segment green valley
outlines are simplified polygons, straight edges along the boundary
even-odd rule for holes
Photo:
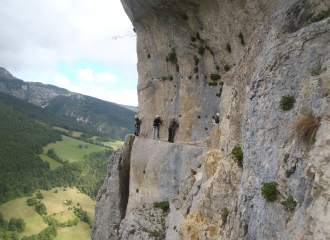
[[[69,220],[72,221],[77,217],[74,213],[74,207],[81,208],[86,211],[91,221],[93,221],[94,215],[95,201],[84,194],[80,193],[76,188],[54,188],[48,191],[40,190],[44,198],[40,200],[46,207],[48,215],[62,223],[66,223],[66,227],[58,227],[56,240],[67,239],[77,240],[84,239],[90,239],[90,234],[91,230],[89,225],[82,221],[78,221],[77,225],[69,226]],[[27,206],[27,197],[26,197],[8,201],[10,202],[0,205],[0,211],[3,215],[4,220],[8,221],[12,218],[23,218],[25,223],[25,230],[18,234],[20,240],[23,236],[29,237],[33,235],[38,235],[49,226],[44,220],[45,216],[40,216],[35,210],[35,206]],[[63,202],[68,199],[72,201],[71,205],[67,205]],[[1,238],[1,226],[0,228],[0,240]]]
[[[73,119],[56,114],[45,109],[7,94],[0,91],[0,212],[0,239],[9,240],[13,239],[24,240],[54,239],[58,240],[65,239],[90,239],[91,227],[93,220],[95,204],[95,198],[106,177],[108,160],[113,151],[123,145],[123,141],[120,140],[127,129],[118,125],[122,132],[120,134],[111,124],[112,134],[98,131],[95,126],[80,123]],[[118,116],[117,123],[126,122],[134,127],[134,121],[132,116],[126,119]],[[29,204],[38,204],[34,206],[27,206],[27,199],[40,194],[44,197],[40,199],[29,200]],[[21,82],[16,79],[11,79],[16,87],[12,89],[19,89]],[[80,111],[84,111],[88,108],[92,108],[95,112],[95,106],[86,104]],[[104,121],[111,115],[107,114],[95,118]],[[25,225],[24,231],[18,231],[15,224]],[[107,111],[106,104],[98,110]],[[63,202],[67,200],[72,201],[69,205]],[[134,112],[125,109],[133,116]],[[70,106],[74,108],[72,101]],[[119,110],[118,114],[123,114]]]
[[[106,148],[96,145],[84,142],[81,141],[76,139],[65,136],[62,135],[63,140],[62,141],[58,141],[55,143],[51,143],[46,146],[48,147],[44,147],[43,151],[43,155],[46,155],[48,150],[52,148],[53,148],[58,156],[64,160],[68,160],[70,163],[82,160],[84,160],[84,156],[86,155],[86,157],[91,153],[95,152],[104,151],[106,150]],[[78,147],[81,146],[81,148]]]

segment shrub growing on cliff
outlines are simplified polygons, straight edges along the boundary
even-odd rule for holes
[[[194,58],[195,64],[197,66],[199,62],[199,58],[196,57]]]
[[[169,76],[169,80],[172,81],[173,80],[173,76]]]
[[[194,70],[195,73],[198,73],[198,67],[195,67]]]
[[[280,101],[280,108],[285,111],[287,111],[293,108],[294,104],[296,101],[294,96],[293,95],[289,96],[291,95],[286,95],[282,96],[282,97]]]
[[[232,49],[231,50],[231,45],[228,43],[227,42],[226,48],[229,53],[231,53]]]
[[[222,218],[222,222],[223,224],[227,221],[227,217],[229,213],[229,212],[227,208],[224,208],[221,214]]]
[[[278,199],[279,191],[277,189],[277,183],[273,181],[274,182],[265,183],[261,188],[261,192],[263,197],[268,201],[273,202],[277,200]]]
[[[215,81],[221,78],[222,77],[218,74],[211,74],[210,76],[211,80]]]
[[[149,52],[147,56],[150,60],[151,56],[150,53]]]
[[[179,66],[180,65],[176,64],[176,71],[179,72]]]
[[[201,55],[203,55],[205,51],[205,48],[202,46],[201,45],[198,49],[198,53]]]
[[[163,211],[167,211],[169,208],[169,203],[168,201],[164,201],[162,202],[154,202],[153,204],[153,208],[159,208],[163,210]]]
[[[241,31],[240,34],[237,36],[240,38],[242,46],[243,45],[245,44],[244,37]]]
[[[303,112],[303,117],[300,118],[293,123],[293,126],[295,135],[298,139],[302,139],[308,146],[311,146],[315,137],[317,131],[321,125],[320,123],[321,119],[321,117],[316,117],[312,110]]]
[[[201,40],[200,35],[197,31],[196,36],[197,41],[198,40]]]
[[[282,201],[281,204],[286,207],[287,210],[294,210],[297,204],[296,200],[295,202],[292,195],[289,195],[288,198],[285,198],[284,196],[285,201]]]
[[[224,66],[224,69],[227,73],[230,69],[230,68],[227,64]]]
[[[232,159],[240,166],[242,166],[243,162],[243,153],[239,144],[237,144],[232,150],[231,155],[232,153]]]
[[[314,16],[309,20],[308,25],[312,23],[320,21],[330,16],[330,8],[326,11],[324,11],[324,10],[320,12],[320,13],[315,16]]]
[[[184,16],[183,14],[183,19],[186,20],[188,20],[188,15],[186,13]]]
[[[167,63],[169,61],[173,63],[173,64],[177,62],[177,56],[174,48],[173,47],[172,52],[170,52],[166,58]]]
[[[193,36],[191,36],[191,41],[194,42],[196,41],[196,38]]]

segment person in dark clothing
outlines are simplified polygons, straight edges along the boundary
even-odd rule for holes
[[[172,117],[170,121],[169,127],[169,131],[168,142],[172,142],[173,144],[174,132],[175,128],[178,126],[179,122],[176,122],[174,117]]]
[[[158,114],[154,120],[153,127],[153,139],[159,140],[159,136],[158,135],[159,133],[158,128],[159,130],[159,125],[163,123],[162,122],[164,121],[160,120],[160,116]]]
[[[141,121],[138,117],[139,116],[135,115],[135,123],[136,121],[135,126],[135,134],[134,132],[135,136],[139,136],[140,129]]]
[[[217,113],[215,119],[215,124],[218,125],[219,123],[219,113]]]

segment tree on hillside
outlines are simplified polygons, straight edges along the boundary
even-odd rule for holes
[[[81,143],[79,146],[80,150],[82,147]]]
[[[28,206],[32,206],[37,204],[37,200],[36,197],[32,197],[27,199],[27,204]]]
[[[36,197],[39,199],[43,199],[44,198],[41,192],[39,190],[36,194]]]

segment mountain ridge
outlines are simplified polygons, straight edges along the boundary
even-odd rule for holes
[[[106,133],[114,137],[124,138],[126,134],[134,132],[134,126],[133,117],[137,113],[131,110],[135,107],[127,106],[121,106],[118,104],[81,94],[72,92],[66,89],[49,84],[45,84],[37,82],[26,82],[13,76],[10,72],[3,68],[0,68],[0,92],[3,92],[41,107],[70,119],[77,121],[96,129],[101,132]],[[84,109],[80,111],[76,109]]]

